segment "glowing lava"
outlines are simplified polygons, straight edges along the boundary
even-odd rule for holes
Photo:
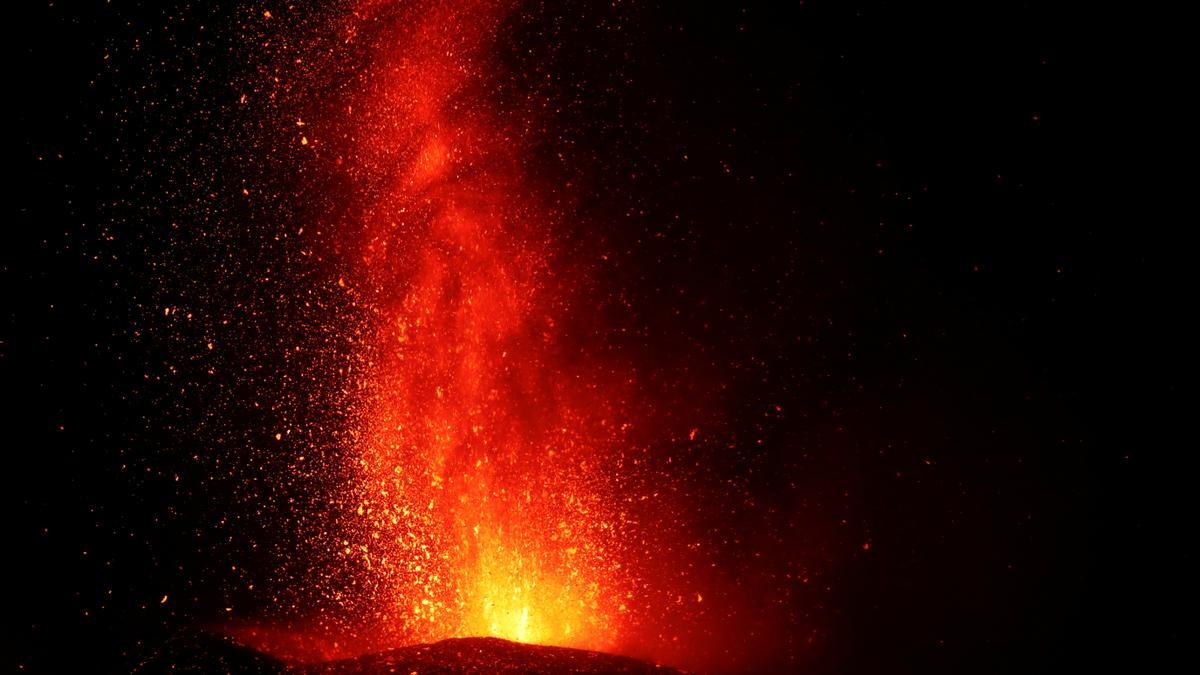
[[[240,641],[293,662],[324,661],[457,637],[493,636],[523,642],[614,652],[679,664],[725,662],[747,642],[726,629],[734,592],[716,590],[739,573],[718,566],[716,545],[734,538],[707,530],[698,512],[726,517],[732,481],[706,482],[695,421],[703,409],[687,400],[705,382],[681,355],[644,355],[629,345],[629,300],[610,284],[614,257],[577,217],[577,187],[541,180],[538,152],[554,102],[536,97],[493,44],[509,30],[507,2],[456,0],[430,3],[359,2],[344,12],[321,14],[318,29],[286,31],[262,38],[292,70],[263,69],[267,99],[279,95],[292,149],[301,157],[313,247],[337,299],[318,307],[332,366],[311,381],[339,404],[336,426],[321,436],[337,444],[315,470],[293,559],[303,568],[268,596],[276,615],[229,629]],[[658,390],[644,391],[656,374]]]
[[[622,407],[627,385],[620,375],[572,345],[563,324],[572,312],[587,311],[572,305],[575,278],[556,269],[555,209],[539,200],[519,154],[521,129],[496,118],[485,103],[486,49],[503,16],[503,6],[489,2],[456,2],[399,10],[368,1],[356,10],[353,31],[383,36],[370,48],[363,93],[348,104],[337,127],[349,130],[344,162],[360,190],[362,242],[349,287],[372,310],[354,386],[358,389],[357,443],[353,450],[356,502],[344,521],[343,555],[359,564],[379,617],[398,641],[430,641],[453,636],[496,636],[518,641],[606,649],[619,639],[628,580],[616,550],[621,514],[613,512],[607,467],[627,426]]]

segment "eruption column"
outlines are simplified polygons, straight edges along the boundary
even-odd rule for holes
[[[521,641],[605,649],[618,644],[631,581],[618,553],[623,516],[613,505],[610,468],[630,421],[625,413],[628,383],[618,370],[589,355],[575,334],[586,330],[576,289],[586,281],[569,264],[556,233],[561,217],[522,166],[528,111],[499,117],[490,105],[488,47],[505,9],[491,2],[451,2],[397,9],[371,2],[356,9],[350,40],[370,40],[361,94],[352,96],[336,126],[344,130],[346,162],[360,200],[361,246],[345,264],[354,271],[343,281],[369,310],[369,327],[358,361],[353,503],[343,520],[342,554],[356,569],[376,620],[399,642],[429,641],[452,636],[490,635]]]

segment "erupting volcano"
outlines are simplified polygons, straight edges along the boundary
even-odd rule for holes
[[[356,65],[350,77],[296,120],[294,141],[312,154],[311,166],[342,179],[346,196],[329,228],[336,243],[330,262],[345,307],[332,330],[351,344],[337,380],[316,383],[345,391],[349,409],[330,500],[317,516],[331,521],[316,545],[336,551],[332,568],[313,572],[323,582],[322,613],[304,630],[237,624],[228,630],[242,641],[291,660],[320,660],[455,637],[490,636],[521,642],[656,655],[665,652],[647,645],[678,640],[678,636],[633,634],[637,625],[650,620],[663,631],[665,614],[697,612],[707,591],[688,582],[679,521],[686,506],[661,492],[634,437],[647,403],[634,373],[611,346],[592,272],[608,258],[597,237],[577,233],[570,186],[550,186],[528,171],[545,100],[506,100],[496,72],[504,66],[491,51],[510,3],[472,0],[410,4],[369,0],[350,8],[337,27],[343,42],[323,58]],[[646,575],[658,574],[649,590]]]
[[[152,0],[18,3],[13,39],[13,209],[0,246],[0,381],[9,386],[5,420],[7,493],[16,496],[11,612],[16,669],[26,673],[738,672],[977,673],[1145,666],[1183,633],[1144,598],[1171,597],[1185,555],[1147,555],[1181,530],[1168,517],[1186,494],[1164,423],[1177,415],[1171,270],[1188,270],[1136,198],[1127,213],[1113,200],[1152,176],[1153,162],[1122,161],[1120,149],[1145,143],[1145,120],[1178,106],[1157,106],[1142,91],[1170,54],[1142,69],[1117,32],[1077,30],[1078,12],[1049,3],[667,2],[657,0]],[[1128,126],[1140,140],[1123,144],[1113,132]],[[1139,82],[1120,97],[1113,77]]]

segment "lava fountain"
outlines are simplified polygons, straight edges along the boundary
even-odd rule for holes
[[[620,549],[628,517],[614,497],[623,439],[631,425],[632,380],[613,360],[600,357],[587,336],[586,266],[573,263],[557,233],[564,215],[558,203],[539,197],[536,181],[526,173],[519,138],[532,127],[535,104],[503,119],[489,109],[489,48],[508,7],[498,2],[460,1],[404,5],[370,1],[354,6],[341,33],[357,61],[355,79],[309,121],[297,120],[300,144],[336,158],[324,166],[347,177],[350,215],[337,228],[341,239],[338,284],[359,311],[357,324],[344,327],[357,344],[342,386],[353,392],[343,488],[335,506],[335,546],[354,598],[355,639],[317,650],[321,658],[457,636],[495,636],[516,641],[607,650],[620,644],[628,600],[637,584]]]
[[[368,67],[371,84],[359,105],[347,106],[346,128],[354,129],[350,169],[365,184],[380,186],[365,200],[360,273],[355,282],[375,312],[360,382],[361,435],[354,451],[358,502],[348,520],[344,555],[360,560],[365,573],[378,581],[385,614],[407,638],[426,641],[453,636],[491,635],[524,642],[599,648],[611,646],[620,628],[621,564],[611,551],[620,516],[607,510],[605,462],[622,435],[621,382],[589,364],[570,365],[573,355],[563,343],[562,314],[572,310],[570,279],[555,272],[554,210],[539,201],[524,173],[512,130],[478,104],[483,52],[503,13],[497,2],[440,3],[417,13],[391,11],[371,2],[357,10],[363,22],[384,22],[380,34],[399,37],[372,50]]]
[[[540,116],[550,104],[512,86],[492,43],[503,31],[510,3],[487,0],[405,3],[366,0],[355,3],[336,20],[338,38],[306,53],[339,75],[316,77],[321,85],[291,90],[298,111],[292,144],[312,156],[307,170],[336,177],[336,205],[314,229],[329,233],[323,258],[343,299],[331,331],[347,349],[335,380],[316,384],[344,392],[347,409],[334,468],[323,472],[328,495],[315,519],[326,524],[303,545],[313,549],[309,583],[318,597],[296,602],[318,614],[277,631],[260,625],[230,631],[245,643],[294,661],[326,660],[449,638],[483,636],[670,660],[720,648],[707,635],[724,633],[704,617],[712,601],[700,535],[690,530],[687,469],[666,453],[650,453],[650,438],[666,438],[678,450],[696,439],[694,421],[657,413],[634,368],[613,341],[611,314],[620,297],[595,279],[609,252],[574,219],[573,186],[547,184],[534,169]],[[303,74],[323,71],[320,65],[304,65]]]

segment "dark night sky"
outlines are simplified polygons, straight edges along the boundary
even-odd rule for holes
[[[812,2],[798,3],[647,3],[639,7],[530,8],[507,36],[517,86],[562,103],[535,158],[547,179],[594,185],[591,220],[616,222],[602,235],[636,262],[607,281],[626,290],[639,357],[651,362],[681,343],[695,344],[707,376],[721,381],[730,434],[761,440],[762,452],[710,457],[712,473],[741,481],[773,514],[737,523],[749,541],[797,521],[804,536],[788,545],[828,562],[819,592],[797,598],[785,611],[821,628],[821,643],[782,651],[811,672],[1039,672],[1118,664],[1142,669],[1182,646],[1183,631],[1166,610],[1192,560],[1182,516],[1185,444],[1173,436],[1183,412],[1182,348],[1181,251],[1148,188],[1171,190],[1138,148],[1156,144],[1149,102],[1156,80],[1139,69],[1131,42],[1080,29],[1077,14],[1052,3]],[[207,139],[244,122],[212,108],[242,65],[219,29],[243,11],[235,3],[31,3],[11,35],[10,218],[0,251],[5,288],[0,366],[5,392],[7,478],[17,513],[7,544],[15,602],[7,603],[17,662],[33,672],[60,672],[74,664],[121,672],[146,644],[216,617],[235,578],[220,569],[230,534],[205,527],[226,496],[174,484],[187,460],[159,450],[173,444],[201,448],[204,438],[178,434],[179,422],[203,408],[206,392],[144,377],[170,359],[173,347],[141,317],[163,290],[157,260],[174,260],[176,278],[204,276],[201,259],[175,255],[167,210],[205,188],[172,172],[215,153]]]

